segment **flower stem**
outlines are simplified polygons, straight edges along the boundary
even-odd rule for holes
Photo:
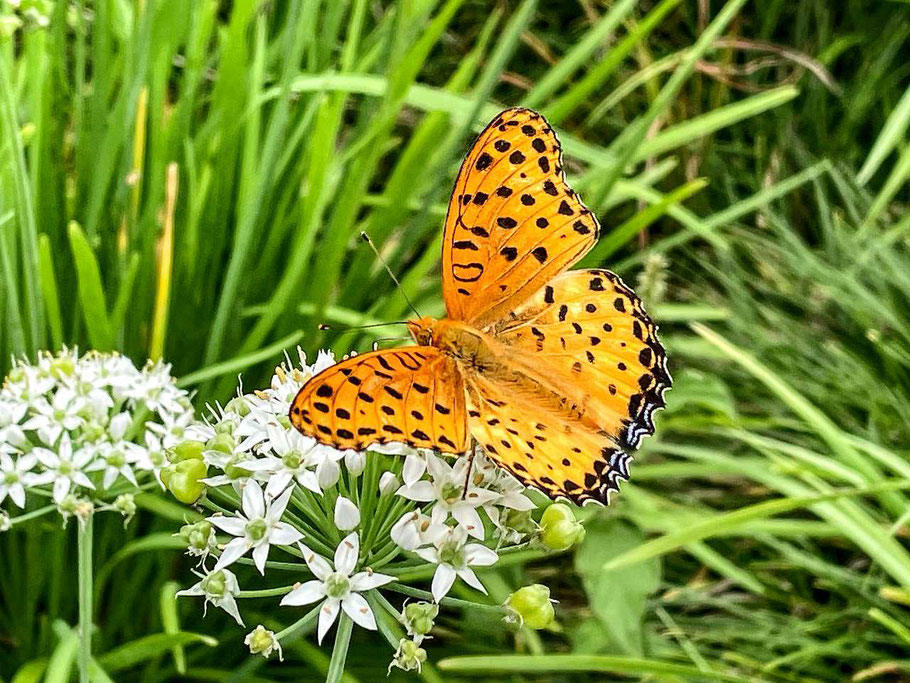
[[[49,505],[18,516],[10,518],[10,525],[14,526],[42,516],[51,512],[57,509],[57,505]]]
[[[333,651],[326,678],[326,683],[338,683],[343,676],[345,664],[350,642],[353,625],[353,621],[343,612],[339,615],[339,619]]]
[[[91,659],[92,615],[92,579],[93,513],[90,512],[84,522],[77,523],[78,567],[78,593],[80,648],[79,665],[79,675],[80,683],[89,683],[89,667]]]
[[[315,626],[322,604],[320,603],[303,617],[293,624],[277,633],[275,637],[280,641],[284,640],[293,635],[295,636],[311,629]]]

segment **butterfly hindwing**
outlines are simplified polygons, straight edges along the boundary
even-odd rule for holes
[[[628,478],[631,457],[619,448],[607,433],[567,417],[564,413],[543,406],[527,395],[479,376],[467,379],[468,426],[472,436],[480,443],[489,458],[527,485],[537,488],[551,498],[565,497],[578,504],[591,500],[608,505],[611,492],[619,489],[619,482]]]
[[[565,181],[560,144],[554,132],[542,115],[527,109],[516,108],[504,111],[492,121],[480,135],[463,163],[450,201],[443,240],[443,291],[449,318],[470,322],[481,330],[530,296],[548,280],[581,258],[595,244],[599,227],[597,220]]]
[[[461,377],[451,360],[435,348],[425,346],[382,350],[354,356],[324,370],[306,382],[292,403],[289,414],[290,421],[298,430],[324,444],[341,449],[364,450],[375,443],[400,442],[416,447],[435,448],[446,453],[461,453],[467,449],[464,391]]]
[[[613,273],[606,270],[579,270],[560,274],[497,325],[494,332],[498,341],[520,351],[515,357],[527,365],[528,371],[561,378],[560,386],[579,406],[584,416],[609,433],[622,449],[636,449],[642,437],[653,433],[652,412],[664,406],[663,394],[671,385],[665,350],[657,337],[657,328],[645,311],[640,298]]]

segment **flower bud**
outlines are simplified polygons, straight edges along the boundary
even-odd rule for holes
[[[336,527],[340,530],[345,531],[349,531],[355,528],[360,524],[361,518],[360,512],[355,504],[352,501],[340,495],[336,501],[334,512],[334,522]]]
[[[345,453],[344,459],[346,468],[351,476],[358,477],[364,471],[366,463],[366,456],[365,452],[350,450]]]
[[[379,489],[380,495],[388,495],[393,493],[398,490],[401,484],[396,475],[392,472],[387,471],[382,474],[379,481]]]
[[[205,444],[205,449],[217,451],[229,455],[233,454],[236,444],[235,440],[231,434],[225,432],[221,432],[211,439]]]
[[[113,504],[114,509],[120,512],[124,518],[124,525],[126,526],[135,515],[137,510],[134,495],[130,493],[118,495]]]
[[[417,602],[412,602],[405,605],[402,613],[401,622],[406,628],[408,635],[415,636],[415,640],[418,642],[431,631],[434,625],[434,621],[439,611],[438,605],[422,601]]]
[[[216,546],[216,540],[214,530],[212,524],[205,520],[193,524],[189,524],[182,526],[178,535],[182,539],[186,542],[188,554],[196,556],[205,556]]]
[[[554,623],[555,613],[550,597],[550,589],[542,584],[533,584],[519,589],[510,595],[506,602],[506,606],[518,617],[520,624],[536,630],[547,628]]]
[[[246,400],[238,396],[228,402],[224,409],[226,413],[230,412],[239,415],[240,417],[244,417],[250,413],[251,409]]]
[[[169,450],[168,455],[169,460],[174,463],[192,459],[202,461],[202,454],[205,449],[205,445],[202,441],[188,440],[177,444],[173,449]]]
[[[418,643],[414,641],[403,638],[399,641],[399,646],[389,667],[389,673],[393,666],[401,669],[405,671],[420,670],[427,657],[426,651],[420,647]]]
[[[548,548],[552,550],[565,550],[584,539],[585,530],[582,524],[577,521],[572,510],[567,504],[555,503],[547,507],[542,516],[540,523],[540,540]]]
[[[8,513],[0,509],[0,533],[7,531],[12,527],[12,522],[10,517]]]
[[[190,459],[177,462],[161,470],[161,480],[178,501],[187,504],[195,503],[205,492],[206,486],[200,480],[207,476],[207,467],[201,460]]]
[[[268,658],[272,652],[277,650],[279,655],[279,659],[283,661],[283,655],[280,644],[272,631],[266,629],[260,624],[244,638],[244,643],[249,646],[251,654],[261,654],[264,658]]]

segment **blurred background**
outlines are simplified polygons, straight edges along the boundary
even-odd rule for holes
[[[512,632],[485,615],[444,611],[427,680],[465,676],[461,655],[480,654],[511,680],[567,680],[589,676],[682,681],[672,665],[695,666],[710,680],[906,680],[910,675],[910,550],[907,545],[910,477],[910,145],[910,5],[904,0],[566,0],[561,2],[450,0],[80,0],[0,0],[0,361],[63,345],[120,350],[138,362],[163,357],[203,404],[230,399],[239,371],[248,389],[263,383],[288,349],[365,350],[386,331],[339,336],[316,327],[401,320],[409,308],[358,234],[366,229],[423,314],[440,316],[440,231],[454,174],[474,135],[501,108],[523,104],[543,112],[561,134],[570,181],[604,226],[600,242],[583,264],[609,267],[637,289],[661,327],[675,381],[655,436],[638,455],[630,481],[609,510],[586,512],[588,533],[580,547],[556,556],[528,550],[483,577],[495,602],[530,581],[551,586],[561,629],[538,636]],[[74,622],[71,536],[49,522],[0,537],[0,680],[30,681],[28,666],[54,656],[56,618]],[[152,500],[126,532],[115,518],[94,533],[105,563],[97,580],[99,652],[163,629],[159,598],[189,577],[189,563],[169,540],[182,512]],[[236,646],[237,626],[217,609],[202,623],[198,604],[179,603],[183,627],[216,635],[225,645],[189,651],[189,680],[304,681],[322,677],[329,657],[305,640],[286,650],[284,664],[255,659]],[[385,645],[359,632],[349,663],[351,679],[378,680],[390,659]],[[174,667],[165,653],[114,667],[125,680],[172,680]],[[574,653],[579,673],[546,673],[502,657],[514,653]]]

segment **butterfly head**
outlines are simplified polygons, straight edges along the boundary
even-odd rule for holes
[[[420,318],[408,321],[407,326],[410,333],[418,345],[425,346],[429,346],[434,345],[435,337],[434,331],[439,321],[425,316]]]

